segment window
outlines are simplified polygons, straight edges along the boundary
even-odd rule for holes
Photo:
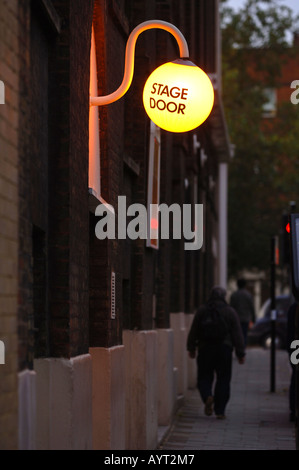
[[[265,102],[262,107],[263,111],[263,117],[266,118],[271,118],[276,116],[277,102],[276,90],[272,88],[265,88],[264,91]]]
[[[148,186],[148,206],[147,210],[148,218],[148,224],[149,234],[147,240],[147,246],[152,248],[159,249],[159,241],[158,237],[159,231],[159,210],[158,210],[160,190],[160,128],[151,121],[150,133],[149,156]]]

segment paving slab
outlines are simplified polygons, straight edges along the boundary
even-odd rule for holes
[[[160,449],[171,450],[296,450],[295,427],[294,423],[289,421],[289,389],[291,370],[287,353],[283,350],[275,350],[275,390],[271,392],[271,362],[270,351],[262,348],[249,347],[247,351],[246,362],[241,366],[234,357],[231,387],[231,398],[226,408],[226,420],[218,420],[215,415],[209,416],[204,415],[204,406],[197,389],[188,390],[181,406],[176,413],[173,424],[160,443]]]

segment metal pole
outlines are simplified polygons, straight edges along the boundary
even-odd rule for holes
[[[275,269],[276,263],[275,261],[276,237],[272,237],[271,244],[271,362],[270,373],[271,379],[270,388],[271,392],[275,392],[275,351],[276,329],[276,309],[275,286]]]
[[[295,365],[295,434],[296,446],[296,450],[299,450],[299,431],[298,426],[299,404],[299,364]],[[299,339],[299,304],[297,303],[296,311],[295,316],[295,336],[294,334],[295,339]]]

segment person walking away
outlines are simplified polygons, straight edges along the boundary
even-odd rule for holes
[[[246,288],[246,279],[239,279],[237,282],[238,289],[231,295],[230,304],[232,308],[236,311],[239,317],[244,338],[245,346],[247,345],[247,336],[249,327],[251,322],[254,323],[255,321],[255,311],[254,307],[253,298],[250,292]]]
[[[240,323],[236,312],[226,301],[226,290],[221,287],[214,287],[211,292],[207,302],[199,308],[194,317],[187,339],[187,350],[191,358],[195,358],[197,353],[197,385],[201,398],[205,405],[205,414],[209,416],[214,413],[218,419],[225,419],[225,414],[226,406],[230,398],[230,388],[232,369],[232,358],[234,349],[237,358],[240,364],[244,364],[245,360],[245,346]],[[215,387],[213,392],[213,383],[216,375]]]

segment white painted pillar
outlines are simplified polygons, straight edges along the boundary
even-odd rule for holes
[[[125,381],[125,357],[124,346],[120,345],[109,348],[94,347],[89,349],[92,359],[92,407],[93,429],[93,449],[96,450],[125,450],[125,389],[124,385]]]
[[[227,208],[228,202],[228,164],[225,162],[221,162],[219,165],[219,199],[218,203],[219,211],[219,226],[218,231],[219,237],[219,244],[218,242],[219,249],[218,253],[219,259],[219,265],[218,282],[222,287],[227,288],[227,220],[228,212]]]
[[[26,369],[18,374],[18,384],[19,406],[19,421],[18,425],[19,437],[19,450],[36,450],[36,371]]]
[[[92,364],[90,354],[69,358],[53,358],[37,359],[33,362],[36,375],[36,450],[92,450]]]
[[[153,330],[142,331],[123,330],[123,341],[125,349],[125,370],[126,378],[125,382],[126,392],[126,450],[150,450],[156,448],[158,436],[158,386],[157,382],[158,372],[158,343],[157,332]]]
[[[185,314],[182,312],[178,312],[176,313],[170,313],[170,327],[172,328],[174,335],[174,366],[177,370],[177,380],[178,378],[177,387],[178,387],[177,391],[179,396],[184,396],[188,388],[188,362],[187,364],[188,356],[186,348],[187,332],[185,322]]]

